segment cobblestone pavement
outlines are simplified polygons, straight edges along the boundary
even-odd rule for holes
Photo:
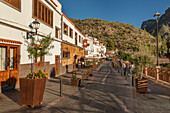
[[[48,113],[85,113],[89,112],[94,113],[169,113],[170,111],[170,89],[162,86],[151,81],[149,81],[148,90],[148,94],[139,94],[135,92],[135,88],[131,86],[130,81],[125,79],[124,77],[120,75],[121,74],[116,72],[118,71],[111,67],[111,62],[107,61],[102,64],[101,68],[97,71],[95,73],[89,80],[85,81],[83,81],[83,85],[82,86],[79,90],[74,92],[74,94],[70,95],[68,93],[64,93],[65,98],[59,99],[52,101],[45,105],[40,108],[31,109],[23,110],[11,111],[13,112],[17,112]]]

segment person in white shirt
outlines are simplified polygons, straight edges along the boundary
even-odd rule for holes
[[[132,77],[132,72],[134,68],[134,66],[133,61],[130,65],[130,74]]]

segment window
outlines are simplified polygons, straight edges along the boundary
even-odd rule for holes
[[[68,36],[68,27],[64,22],[64,34]]]
[[[7,47],[4,47],[0,46],[0,71],[8,70],[7,69]]]
[[[81,38],[81,42],[83,45],[83,38]]]
[[[53,12],[51,12],[51,25],[53,25]]]
[[[59,30],[56,26],[55,37],[58,38],[59,38]]]
[[[17,54],[17,47],[9,47],[9,55],[8,57],[7,53],[7,49],[8,47],[6,46],[0,46],[0,71],[4,71],[8,69],[7,68],[8,65],[10,70],[17,69],[17,63],[19,62]]]
[[[35,64],[36,62],[35,66],[42,66],[43,64],[43,62],[44,56],[40,56],[40,57],[35,58]],[[39,53],[41,50],[38,50]]]
[[[81,36],[79,36],[79,43],[81,43]]]
[[[47,8],[45,8],[45,21],[47,24]]]
[[[37,9],[37,4],[37,0],[34,0],[34,15],[35,16],[37,17],[37,10],[36,11],[35,9]]]
[[[9,57],[10,61],[10,69],[17,69],[17,64],[18,60],[17,55],[17,48],[13,47],[10,47],[10,57],[9,55],[10,59]]]
[[[70,37],[73,38],[73,31],[70,27]]]
[[[41,18],[41,3],[39,1],[39,16],[38,16],[40,20]]]
[[[77,33],[75,31],[75,45],[77,45]]]
[[[88,51],[85,51],[85,55],[88,55]]]
[[[63,50],[63,58],[70,58],[70,51],[68,50]]]
[[[51,26],[52,28],[53,26],[53,12],[48,8],[39,0],[33,0],[33,15],[34,17],[39,19],[41,21]]]
[[[44,22],[44,6],[42,6],[42,19]]]
[[[21,8],[20,4],[21,6],[21,1],[19,0],[2,0],[9,4],[13,7],[14,7],[20,10]]]
[[[50,24],[50,11],[48,9],[48,24]]]

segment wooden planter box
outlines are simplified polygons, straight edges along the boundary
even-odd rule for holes
[[[93,69],[96,70],[97,70],[97,68],[96,64],[93,64]]]
[[[89,76],[92,75],[92,68],[86,70],[89,72]]]
[[[31,79],[22,78],[18,79],[20,80],[20,94],[21,106],[24,105],[30,105],[32,109],[33,108],[34,108],[35,105],[42,104],[44,91],[45,90],[46,78],[36,79]]]
[[[87,80],[89,75],[90,74],[86,75],[83,74],[82,76],[82,80]]]
[[[147,93],[148,83],[148,79],[146,78],[141,78],[143,79],[139,78],[135,78],[135,82],[136,92],[139,93]]]
[[[71,84],[72,86],[76,86],[79,87],[80,85],[81,80],[78,78],[76,79],[71,79]]]

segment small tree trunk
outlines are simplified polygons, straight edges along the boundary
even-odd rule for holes
[[[142,80],[143,74],[143,65],[142,67],[141,78]]]
[[[34,75],[35,67],[35,59],[33,55],[33,67],[32,72],[33,70],[33,75],[32,79],[34,79]]]

